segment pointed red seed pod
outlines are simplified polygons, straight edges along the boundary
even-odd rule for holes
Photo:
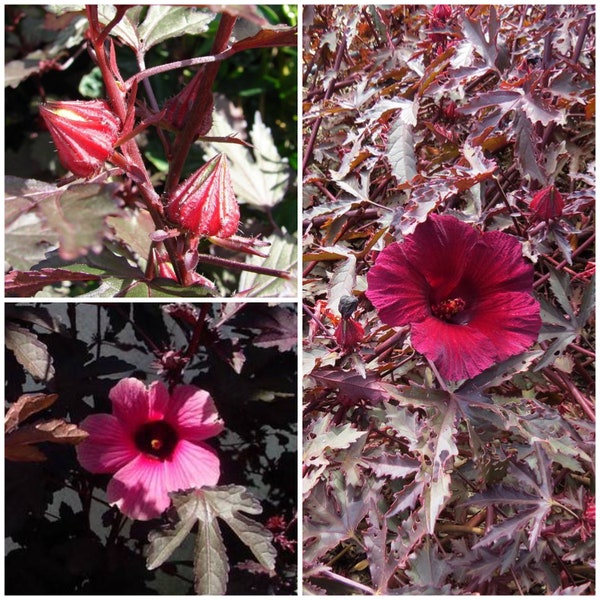
[[[48,128],[58,151],[59,158],[64,167],[80,177],[88,178],[100,170],[105,160],[111,155],[121,127],[120,120],[111,110],[108,104],[100,99],[90,101],[65,101],[49,102],[40,106],[40,113]]]
[[[231,178],[225,154],[219,154],[204,165],[176,188],[166,209],[168,218],[174,223],[197,236],[211,236],[223,238],[227,238],[236,233],[239,223],[240,216],[238,203],[232,188]]]
[[[562,196],[555,186],[551,185],[536,192],[531,200],[530,207],[533,213],[534,218],[541,221],[548,221],[560,217],[564,207],[564,201]]]

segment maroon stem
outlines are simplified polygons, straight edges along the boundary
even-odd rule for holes
[[[220,62],[211,62],[204,67],[203,81],[199,87],[200,91],[196,97],[192,106],[174,143],[175,153],[171,162],[165,186],[165,191],[167,195],[171,193],[180,180],[184,165],[190,149],[196,138],[198,128],[204,122],[206,111],[212,109],[212,88],[215,78],[220,66]],[[215,37],[211,51],[213,55],[219,54],[226,49],[237,17],[224,12],[221,16],[218,30]]]
[[[209,307],[207,304],[203,304],[200,309],[200,313],[194,326],[193,334],[187,349],[185,356],[191,359],[197,352],[205,325]]]
[[[313,126],[305,151],[302,168],[302,173],[304,174],[312,157],[313,148],[316,142],[317,134],[323,119],[320,115],[316,120]],[[335,74],[339,71],[343,57],[346,51],[346,37],[345,33],[337,50],[337,54],[335,59],[334,68]],[[327,91],[324,98],[326,100],[330,99],[333,93],[335,84],[335,79],[332,79],[329,84]]]
[[[87,5],[86,9],[90,28],[91,40],[103,78],[112,108],[120,119],[124,123],[127,117],[127,106],[125,93],[119,89],[116,82],[121,78],[119,73],[113,73],[108,63],[104,47],[104,39],[107,28],[101,31],[98,16],[98,7],[94,5]],[[126,160],[122,166],[127,174],[138,183],[141,196],[158,230],[164,228],[165,223],[162,217],[160,200],[154,189],[137,143],[133,139],[122,145]],[[164,244],[179,282],[182,285],[186,279],[187,269],[183,260],[183,256],[177,253],[174,240],[165,240]],[[129,102],[134,103],[136,98],[129,98]]]
[[[176,69],[180,69],[192,66],[204,65],[221,61],[236,53],[233,48],[228,48],[217,54],[176,61],[145,69],[141,72],[136,74],[124,83],[128,90],[135,82],[139,82],[155,75],[170,71]]]
[[[271,268],[243,263],[229,259],[222,258],[205,254],[200,254],[198,258],[198,262],[237,270],[242,270],[286,279],[290,279],[291,277],[289,272]]]
[[[595,234],[593,234],[584,242],[572,253],[571,257],[574,258],[582,252],[588,247],[595,241]],[[533,284],[533,288],[536,289],[539,287],[550,278],[550,273],[546,273],[546,274],[542,276]],[[568,263],[566,259],[565,259],[555,266],[555,270],[560,270],[564,268]]]
[[[573,54],[572,59],[574,63],[578,62],[583,46],[584,41],[587,35],[589,27],[591,21],[592,13],[589,11],[581,25],[578,38]]]

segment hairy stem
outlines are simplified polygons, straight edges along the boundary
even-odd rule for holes
[[[237,261],[204,254],[200,254],[198,258],[199,263],[203,263],[237,270],[241,270],[287,279],[291,277],[289,272],[271,268],[243,263]]]
[[[106,28],[100,32],[97,6],[89,5],[86,7],[90,28],[90,38],[103,79],[112,108],[123,123],[127,120],[127,111],[126,93],[117,87],[117,81],[122,80],[120,73],[113,73],[108,62],[104,46]],[[123,144],[123,152],[126,159],[121,166],[127,175],[133,178],[138,183],[141,196],[150,214],[157,229],[163,229],[166,224],[162,216],[162,206],[150,178],[137,143],[133,139]],[[165,240],[164,244],[172,264],[179,283],[183,283],[187,272],[182,255],[178,254],[173,240]],[[129,97],[128,101],[133,104],[136,98]]]

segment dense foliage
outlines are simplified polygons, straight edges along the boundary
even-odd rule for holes
[[[593,594],[595,513],[594,480],[594,215],[595,39],[593,6],[393,6],[305,6],[303,38],[304,242],[304,568],[306,592],[320,594]],[[507,296],[497,273],[510,270],[505,261],[515,250],[529,265],[517,288],[527,302],[529,350],[495,352],[507,340],[480,338],[490,348],[443,338],[452,351],[463,348],[466,368],[439,356],[435,335],[462,335],[472,282],[483,291],[488,280],[499,303],[485,310],[519,331],[523,323],[511,324],[511,311],[501,314]],[[461,251],[462,239],[431,234],[432,214],[448,215],[487,240],[485,260]],[[425,291],[440,289],[444,278],[464,286],[456,296],[428,298]],[[495,329],[490,318],[480,328],[486,334]],[[481,352],[497,359],[478,362]],[[375,275],[367,275],[384,255]],[[455,381],[457,372],[472,377]]]

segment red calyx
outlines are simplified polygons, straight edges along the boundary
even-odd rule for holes
[[[449,5],[436,5],[433,9],[432,13],[434,18],[441,21],[445,21],[449,19],[452,15],[452,7]]]
[[[531,201],[530,205],[534,218],[541,221],[547,221],[558,218],[562,215],[564,204],[564,200],[562,196],[555,186],[551,185],[536,192]]]
[[[225,154],[219,154],[204,165],[176,188],[166,208],[168,218],[182,228],[197,236],[210,236],[222,238],[227,238],[236,233],[240,218],[239,207],[232,187],[231,178]]]
[[[49,102],[40,106],[40,113],[46,124],[58,151],[59,158],[64,167],[80,177],[89,178],[101,169],[105,161],[112,153],[121,128],[120,120],[111,110],[107,102],[100,100],[90,101],[65,101]]]
[[[361,324],[357,321],[351,318],[342,318],[336,328],[334,334],[336,341],[344,351],[351,351],[362,342],[365,332]]]

